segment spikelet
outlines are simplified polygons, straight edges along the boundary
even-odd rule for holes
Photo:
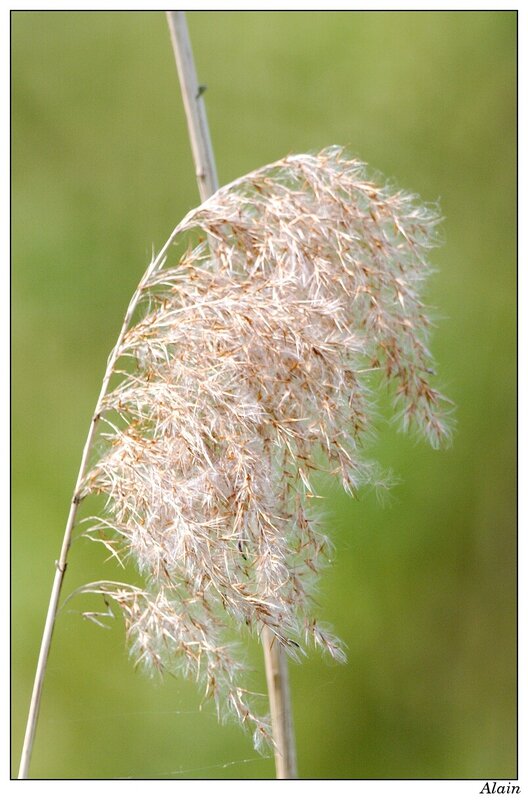
[[[230,711],[253,728],[256,743],[270,735],[268,724],[243,686],[244,668],[237,654],[236,635],[244,626],[259,636],[266,625],[294,657],[312,643],[339,659],[345,658],[341,644],[314,619],[309,597],[319,570],[328,560],[330,544],[310,508],[313,472],[323,469],[339,478],[348,493],[376,480],[375,467],[364,459],[361,445],[374,417],[372,378],[378,375],[392,388],[396,412],[405,430],[413,427],[436,447],[447,437],[445,399],[430,384],[432,365],[427,345],[428,318],[420,297],[439,218],[436,210],[422,206],[414,196],[376,185],[366,178],[365,166],[333,147],[315,155],[292,155],[225,186],[187,216],[170,239],[192,242],[178,264],[152,262],[139,287],[141,315],[127,330],[119,349],[119,384],[105,397],[100,414],[108,423],[103,453],[85,480],[83,494],[106,494],[105,516],[92,521],[90,534],[100,538],[116,555],[132,559],[141,574],[143,587],[101,583],[94,589],[116,600],[123,612],[131,647],[139,662],[161,669],[179,669],[203,682],[206,695],[214,698],[220,711]]]

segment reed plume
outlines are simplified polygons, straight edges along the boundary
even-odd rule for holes
[[[345,658],[341,642],[314,618],[311,595],[318,573],[327,561],[332,545],[311,509],[313,473],[321,470],[336,476],[350,494],[377,479],[377,467],[364,458],[362,443],[373,426],[375,375],[392,389],[396,414],[404,431],[413,427],[436,447],[447,437],[446,399],[431,385],[432,363],[427,344],[429,321],[420,296],[439,219],[436,209],[423,206],[414,196],[372,183],[366,176],[365,164],[347,158],[338,147],[314,155],[292,155],[232,182],[186,216],[163,249],[165,256],[152,261],[136,293],[135,314],[112,355],[119,384],[101,398],[97,414],[103,423],[104,452],[82,481],[79,497],[102,493],[106,498],[104,514],[89,521],[88,536],[101,540],[119,560],[132,559],[142,576],[141,586],[104,582],[82,588],[115,600],[123,612],[132,655],[148,668],[180,670],[202,682],[206,695],[215,699],[219,713],[230,712],[252,728],[257,748],[270,734],[268,720],[244,685],[244,666],[238,654],[236,634],[246,627],[257,636],[270,631],[294,658],[312,643],[340,661]],[[175,265],[167,258],[168,244],[186,238],[188,249]]]

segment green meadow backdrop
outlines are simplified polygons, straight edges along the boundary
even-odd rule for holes
[[[286,154],[342,144],[394,182],[442,205],[444,246],[433,255],[437,270],[428,287],[428,301],[438,309],[432,345],[444,389],[456,403],[457,428],[451,448],[437,453],[394,430],[382,415],[371,454],[400,479],[383,506],[368,492],[356,502],[328,483],[320,504],[336,547],[335,561],[321,580],[320,614],[348,644],[348,665],[336,665],[314,653],[291,669],[300,776],[314,778],[512,778],[516,772],[516,191],[516,13],[506,12],[193,12],[188,15],[200,80],[207,85],[206,102],[221,184]],[[12,674],[13,770],[17,765],[52,575],[85,437],[105,366],[127,304],[151,254],[198,198],[179,89],[164,14],[151,12],[13,12],[12,17]],[[249,737],[234,724],[221,725],[193,685],[180,678],[152,679],[134,668],[127,654],[119,618],[108,631],[84,621],[73,601],[59,615],[48,669],[32,770],[33,777],[244,778],[274,776],[273,760],[255,754]],[[101,547],[79,539],[72,547],[64,595],[87,581],[118,575]],[[264,686],[258,647],[249,652],[256,684]]]

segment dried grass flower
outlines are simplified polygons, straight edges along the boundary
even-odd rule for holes
[[[365,165],[332,147],[316,155],[291,155],[229,184],[187,215],[168,241],[188,242],[188,249],[176,264],[166,257],[152,261],[135,294],[139,309],[118,345],[118,385],[103,398],[99,413],[106,426],[102,453],[84,481],[82,495],[102,493],[106,498],[105,513],[90,520],[89,536],[100,539],[119,560],[132,559],[142,577],[142,587],[103,582],[85,588],[113,598],[122,609],[132,652],[139,662],[157,669],[180,670],[201,681],[221,712],[228,710],[253,728],[256,744],[269,736],[268,720],[244,685],[244,666],[238,655],[237,632],[248,629],[258,637],[266,626],[295,658],[311,643],[343,660],[342,644],[314,618],[311,596],[319,570],[328,561],[331,545],[311,506],[313,473],[325,471],[337,477],[350,494],[376,480],[376,467],[364,458],[364,436],[373,429],[375,406],[373,377],[379,375],[392,391],[396,412],[404,431],[413,427],[436,447],[447,438],[446,400],[430,383],[433,368],[428,346],[428,315],[420,294],[429,271],[429,250],[435,245],[439,213],[406,193],[377,185],[367,178]]]

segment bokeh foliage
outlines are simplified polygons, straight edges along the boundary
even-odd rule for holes
[[[445,244],[434,256],[438,271],[430,282],[428,298],[439,311],[433,346],[445,390],[457,403],[457,431],[451,449],[437,453],[398,434],[380,417],[380,437],[370,451],[401,480],[384,506],[369,494],[354,502],[328,483],[320,489],[337,556],[321,582],[320,611],[350,647],[347,667],[331,664],[314,654],[291,669],[300,772],[304,778],[512,777],[516,770],[516,397],[515,342],[516,16],[514,12],[193,12],[188,16],[200,78],[208,87],[206,99],[221,183],[286,154],[341,144],[398,183],[442,204]],[[13,12],[12,17],[12,311],[13,559],[12,563],[13,763],[17,765],[52,573],[81,452],[106,361],[129,298],[154,247],[159,248],[176,223],[198,200],[179,91],[163,13],[146,12]],[[203,705],[193,685],[168,678],[159,683],[134,670],[127,656],[120,624],[105,632],[83,621],[72,605],[59,616],[46,683],[32,773],[36,777],[271,777],[274,762],[256,757],[249,738],[235,726],[219,727],[211,707]],[[65,593],[87,581],[116,574],[97,545],[78,541],[71,552]],[[251,661],[259,668],[258,648],[251,649]]]

